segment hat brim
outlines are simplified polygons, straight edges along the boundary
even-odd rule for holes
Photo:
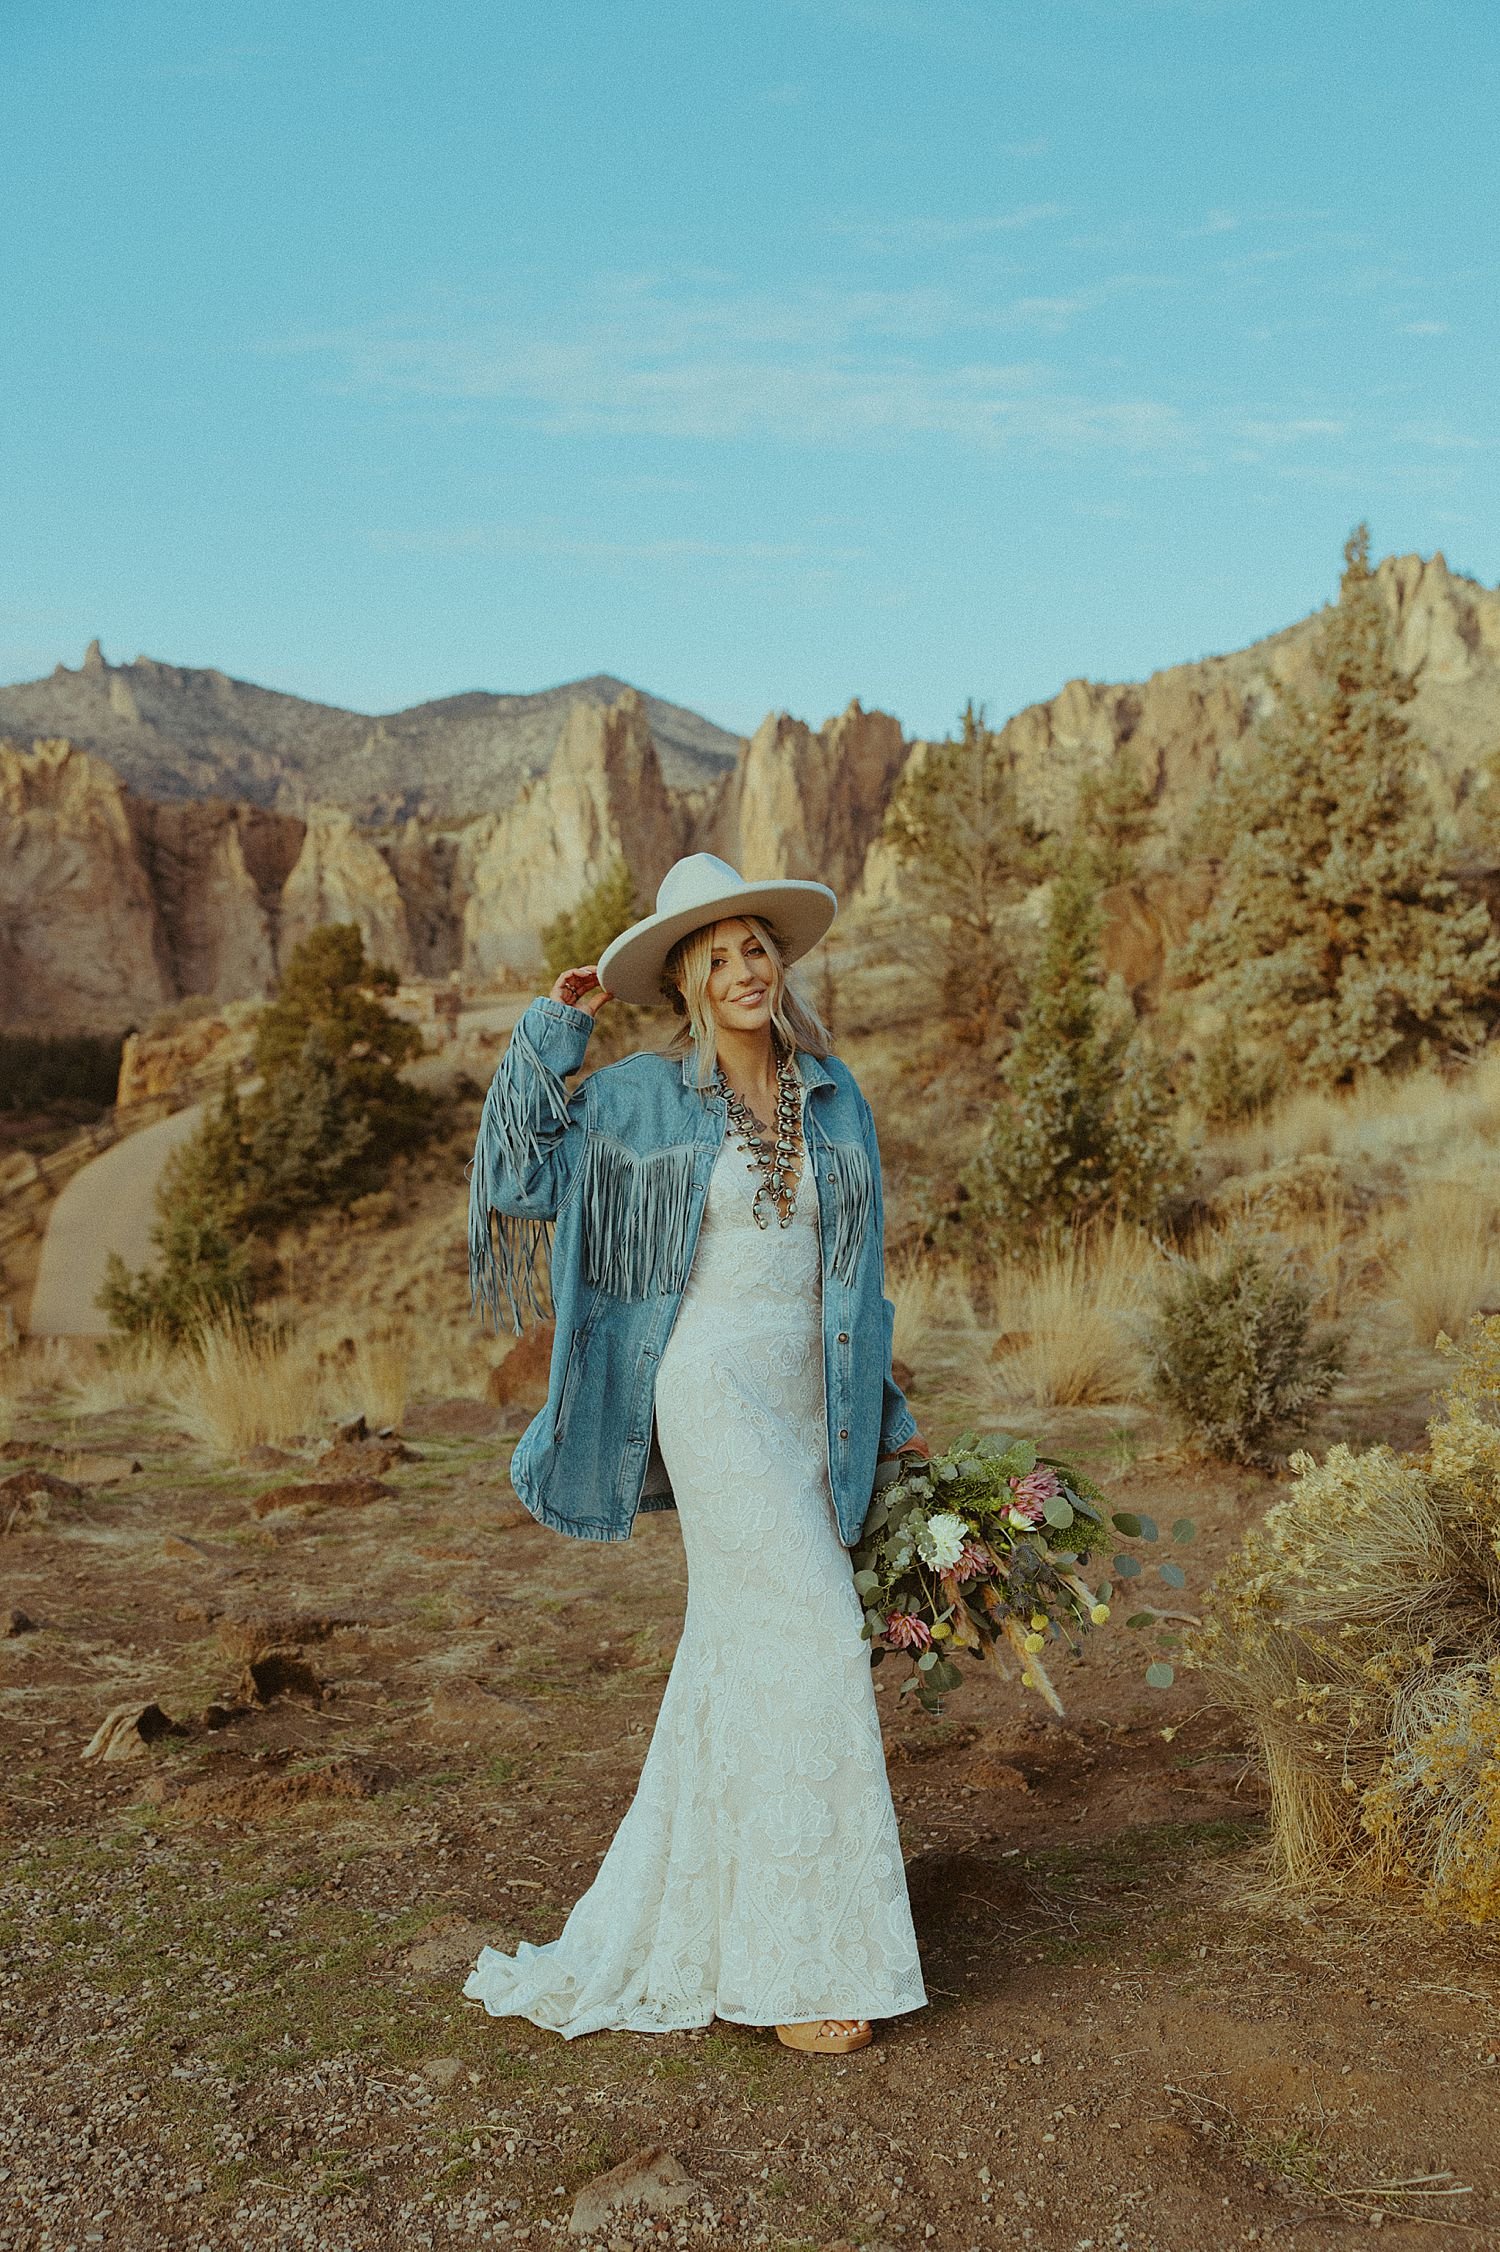
[[[652,914],[629,927],[606,946],[597,963],[598,979],[611,995],[643,1006],[661,1001],[660,979],[668,952],[680,937],[707,924],[747,914],[762,914],[783,938],[783,960],[790,963],[810,950],[824,935],[837,915],[837,896],[828,886],[811,880],[781,879],[742,886],[717,898],[665,914]]]

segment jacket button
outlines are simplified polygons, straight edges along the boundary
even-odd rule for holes
[[[847,1440],[849,1434],[847,1429],[840,1429],[838,1435],[841,1440]]]
[[[848,1342],[848,1332],[839,1332],[837,1338],[837,1342]]]

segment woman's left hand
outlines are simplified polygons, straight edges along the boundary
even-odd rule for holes
[[[931,1449],[925,1438],[919,1431],[912,1434],[893,1455],[884,1455],[879,1458],[881,1462],[901,1459],[901,1455],[910,1452],[918,1454],[924,1460],[931,1460]]]

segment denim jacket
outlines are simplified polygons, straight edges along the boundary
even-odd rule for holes
[[[726,1104],[691,1084],[696,1059],[641,1052],[597,1069],[570,1095],[563,1082],[580,1069],[594,1021],[590,1012],[541,996],[521,1016],[485,1098],[470,1175],[469,1242],[472,1300],[500,1322],[502,1298],[519,1336],[525,1311],[555,1319],[546,1403],[516,1444],[509,1475],[518,1497],[537,1520],[575,1538],[628,1539],[637,1510],[676,1507],[654,1428],[655,1375],[688,1279],[712,1169],[729,1123]],[[871,1109],[845,1062],[799,1051],[806,1153],[816,1185],[823,1247],[822,1326],[831,1488],[843,1541],[855,1545],[871,1500],[878,1458],[894,1454],[918,1428],[891,1370],[893,1304],[884,1293],[883,1204],[878,1146]],[[545,1243],[552,1305],[544,1305],[537,1286],[537,1254]]]

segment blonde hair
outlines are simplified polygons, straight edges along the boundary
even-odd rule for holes
[[[679,1020],[662,1052],[679,1057],[696,1048],[697,1062],[694,1084],[701,1089],[711,1084],[717,1059],[716,1030],[708,997],[715,934],[719,922],[698,927],[677,940],[667,954],[660,978],[660,990]],[[762,915],[748,914],[719,920],[746,922],[762,940],[771,965],[770,1010],[773,1044],[790,1056],[802,1048],[820,1059],[833,1052],[833,1037],[813,1006],[792,987],[775,927]]]

